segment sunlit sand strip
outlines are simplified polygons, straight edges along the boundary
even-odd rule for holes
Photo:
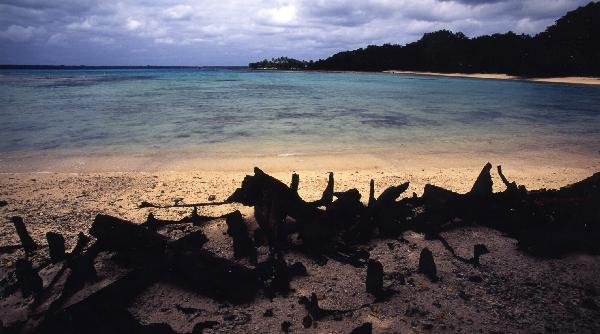
[[[538,82],[575,84],[594,85],[600,85],[600,78],[594,77],[560,77],[538,78],[527,78],[505,74],[485,73],[475,73],[471,74],[461,73],[448,73],[430,72],[408,71],[388,70],[383,73],[398,74],[421,75],[436,76],[473,78],[484,79],[513,80],[522,80]]]

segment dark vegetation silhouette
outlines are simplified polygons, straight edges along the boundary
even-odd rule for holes
[[[522,76],[563,76],[567,75],[588,76],[600,76],[600,2],[590,2],[589,4],[568,13],[543,32],[533,36],[511,32],[469,38],[462,33],[443,30],[424,34],[420,40],[405,45],[385,44],[380,46],[370,45],[365,48],[337,53],[326,59],[311,62],[293,61],[304,65],[304,69],[321,70],[377,71],[390,70],[475,73],[503,73]],[[291,69],[278,66],[278,62],[273,62],[266,66],[255,66],[256,63],[249,64],[251,68],[268,67],[282,69]]]
[[[268,69],[291,70],[304,70],[308,69],[312,66],[313,62],[311,61],[309,62],[286,57],[281,57],[277,58],[273,58],[270,60],[265,59],[261,61],[249,64],[250,69]]]

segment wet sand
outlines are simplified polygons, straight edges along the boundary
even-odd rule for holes
[[[568,77],[559,77],[537,78],[527,78],[505,74],[487,73],[450,73],[430,72],[410,71],[389,70],[384,73],[397,74],[424,75],[433,76],[455,77],[472,78],[487,79],[510,80],[524,80],[537,82],[558,83],[572,84],[593,85],[600,85],[600,78],[594,77],[576,77],[572,76]]]

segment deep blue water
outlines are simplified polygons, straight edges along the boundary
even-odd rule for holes
[[[535,83],[530,82],[402,75],[351,73],[283,72],[189,68],[182,69],[0,70],[0,152],[73,151],[150,151],[154,150],[243,151],[286,153],[296,152],[413,147],[432,150],[533,150],[547,148],[595,153],[600,150],[600,86]]]

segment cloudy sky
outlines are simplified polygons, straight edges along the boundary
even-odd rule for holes
[[[130,1],[88,0],[0,0],[0,64],[164,65],[245,65],[250,61],[284,55],[305,59],[317,59],[326,57],[338,51],[353,49],[371,44],[412,42],[424,33],[440,29],[460,30],[469,36],[511,31],[533,34],[541,31],[565,13],[589,2],[589,0],[310,0],[201,0],[195,1],[149,0]]]

